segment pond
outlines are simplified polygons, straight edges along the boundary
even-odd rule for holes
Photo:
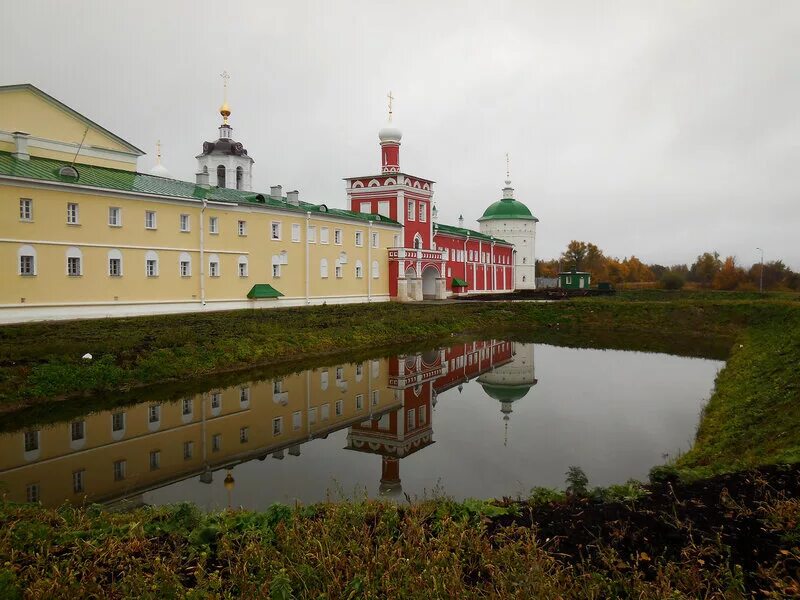
[[[351,364],[329,365],[268,380],[246,382],[161,403],[144,403],[91,414],[74,420],[0,435],[0,489],[10,501],[38,501],[49,506],[95,502],[155,505],[189,500],[208,510],[230,506],[261,509],[276,501],[288,503],[384,496],[417,499],[444,494],[458,499],[526,495],[533,486],[563,487],[568,466],[580,465],[593,485],[608,485],[632,478],[645,479],[650,468],[690,448],[702,407],[711,393],[720,361],[635,352],[576,349],[503,340],[487,340]]]

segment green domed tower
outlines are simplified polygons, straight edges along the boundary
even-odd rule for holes
[[[507,178],[503,192],[503,197],[489,206],[478,220],[481,233],[511,242],[515,245],[514,274],[515,289],[535,289],[535,243],[537,219],[526,205],[514,198],[514,190],[511,186],[511,181]]]

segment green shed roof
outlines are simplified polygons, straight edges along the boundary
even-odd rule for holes
[[[74,164],[79,175],[78,179],[60,176],[59,169],[65,165],[64,161],[35,157],[25,160],[14,158],[10,152],[0,152],[0,175],[68,185],[85,186],[131,193],[173,197],[191,200],[204,200],[237,204],[253,204],[300,213],[313,212],[351,220],[379,222],[385,224],[399,226],[399,223],[385,216],[330,208],[323,204],[314,204],[301,202],[299,206],[295,206],[282,199],[273,198],[266,194],[214,187],[204,187],[188,182],[140,173],[85,164]]]
[[[451,285],[451,287],[468,287],[468,283],[465,280],[457,278],[453,278]]]
[[[268,284],[257,284],[247,293],[247,298],[252,299],[274,299],[285,295]]]
[[[538,222],[537,218],[533,216],[529,208],[521,202],[512,198],[503,198],[489,206],[478,220],[480,222],[490,220],[515,219],[516,220],[532,220]]]

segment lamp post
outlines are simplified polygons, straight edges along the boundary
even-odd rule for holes
[[[756,249],[760,251],[760,273],[759,292],[763,294],[763,260],[764,252],[762,248],[758,247]]]

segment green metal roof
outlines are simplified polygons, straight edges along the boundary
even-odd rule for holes
[[[247,298],[252,299],[275,299],[285,295],[268,284],[257,284],[247,293]]]
[[[438,231],[444,234],[456,235],[462,237],[469,237],[473,239],[478,239],[491,242],[493,241],[511,245],[510,243],[498,238],[494,238],[477,231],[469,229],[451,226],[438,223],[434,225],[435,232]]]
[[[538,222],[538,220],[524,204],[512,198],[503,198],[488,207],[478,221],[510,219],[521,220],[532,220]]]
[[[59,169],[66,164],[62,161],[32,156],[29,160],[15,159],[10,152],[0,152],[0,175],[70,185],[93,187],[131,193],[170,197],[193,200],[204,200],[237,204],[255,204],[298,213],[310,212],[324,214],[350,220],[379,222],[386,225],[401,226],[398,222],[381,215],[367,214],[340,209],[329,209],[324,204],[318,205],[302,202],[297,207],[284,200],[273,198],[266,194],[213,187],[207,188],[188,182],[146,174],[85,164],[75,164],[74,167],[79,174],[79,179],[59,176]]]
[[[468,287],[468,283],[465,280],[457,278],[453,278],[451,285],[451,287]]]

